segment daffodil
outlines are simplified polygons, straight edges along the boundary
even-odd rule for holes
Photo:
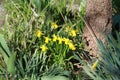
[[[94,69],[95,70],[98,64],[98,60],[92,65],[92,69]]]
[[[47,48],[45,44],[40,47],[42,51],[42,52],[46,52],[48,48]]]
[[[45,37],[45,43],[49,43],[49,41],[52,40],[48,37]]]
[[[67,46],[71,41],[70,39],[66,38],[64,38],[64,41]]]
[[[42,35],[42,32],[39,30],[36,31],[36,35],[39,39]]]
[[[57,29],[58,27],[59,26],[55,23],[52,23],[52,27],[53,29]]]
[[[62,44],[63,38],[59,37],[58,38],[59,44]]]
[[[75,44],[74,46],[73,43],[70,43],[68,44],[70,49],[72,50],[76,50]]]
[[[54,42],[57,41],[58,37],[54,34],[53,36],[53,40]]]
[[[77,31],[72,29],[71,31],[70,29],[70,35],[74,37],[76,37]]]
[[[66,33],[67,32],[71,29],[70,28],[68,25],[65,29]]]

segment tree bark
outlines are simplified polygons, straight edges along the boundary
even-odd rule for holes
[[[105,43],[105,41],[102,33],[105,33],[106,35],[110,34],[112,27],[112,0],[87,0],[86,3],[86,11],[85,16],[87,19],[87,21],[90,25],[93,30],[93,31],[97,37],[97,38],[101,40]],[[83,40],[85,44],[85,48],[90,54],[91,55],[97,55],[99,52],[99,50],[96,43],[94,39],[95,36],[92,36],[88,28],[87,29],[87,25],[85,25],[83,36]]]

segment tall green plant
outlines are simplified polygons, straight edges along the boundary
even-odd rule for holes
[[[17,67],[15,67],[16,53],[11,53],[9,49],[3,36],[3,35],[0,34],[0,52],[2,55],[6,64],[8,73],[13,74],[15,74],[16,69],[15,68]],[[1,66],[2,66],[2,65],[1,64]]]
[[[120,78],[119,74],[120,76],[120,65],[119,61],[120,53],[119,55],[120,51],[120,35],[118,32],[117,34],[117,41],[116,38],[115,40],[113,36],[109,35],[106,40],[107,40],[108,44],[109,45],[104,45],[103,43],[99,43],[99,47],[101,51],[102,55],[101,54],[102,61],[101,59],[100,65],[102,68],[104,72],[105,70],[106,75],[108,75],[108,77],[114,80],[119,80]]]
[[[98,55],[100,55],[98,59],[98,63],[96,64],[95,62],[94,67],[93,69],[93,66],[91,64],[87,63],[82,60],[77,56],[75,55],[77,59],[78,60],[83,63],[83,68],[84,70],[92,79],[97,80],[119,80],[120,78],[120,59],[119,61],[120,55],[120,35],[119,33],[115,33],[117,34],[117,38],[115,39],[112,35],[106,36],[105,37],[107,44],[103,44],[103,42],[102,41],[98,41],[98,46],[101,52],[102,53]]]

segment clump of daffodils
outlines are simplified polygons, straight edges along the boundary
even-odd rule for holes
[[[55,42],[56,43],[60,45],[64,44],[64,48],[65,46],[69,46],[67,47],[71,50],[76,50],[76,46],[71,39],[59,36],[60,35],[56,35],[56,33],[52,35],[50,35],[44,36],[41,30],[37,30],[36,32],[36,36],[39,38],[44,39],[44,41],[43,39],[44,43],[41,43],[44,45],[40,45],[40,48],[42,52],[47,52],[47,51],[51,45],[52,48]],[[71,29],[68,25],[68,28],[67,26],[65,30],[68,34],[68,38],[69,36],[76,37],[77,35],[77,30],[73,29]],[[57,29],[59,27],[56,23],[52,23],[51,26],[52,26],[51,29]],[[46,46],[50,45],[49,46],[49,47]],[[53,44],[50,44],[51,43]]]
[[[65,45],[68,45],[71,50],[76,50],[76,48],[74,44],[71,42],[73,41],[67,38],[64,38],[57,36],[54,34],[53,36],[53,40],[54,42],[58,41],[59,44],[62,44],[64,42]]]
[[[63,38],[54,34],[53,33],[53,37],[52,38],[48,37],[43,37],[45,38],[45,42],[44,40],[45,44],[48,44],[50,42],[54,42],[52,43],[57,42],[59,44],[64,44],[69,47],[70,50],[76,50],[76,48],[74,44],[71,42],[73,41],[67,38]],[[41,45],[43,46],[39,48],[43,49],[41,50],[44,52],[48,49],[45,45]],[[54,45],[54,44],[53,43],[53,45]]]

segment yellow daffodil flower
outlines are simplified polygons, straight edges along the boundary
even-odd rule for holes
[[[42,32],[39,30],[36,31],[36,35],[39,39],[42,35]]]
[[[41,48],[42,52],[46,52],[48,48],[47,49],[46,45],[42,45],[40,48]]]
[[[53,29],[57,29],[58,27],[59,26],[55,23],[52,23],[52,27]]]
[[[78,31],[74,30],[71,30],[70,33],[71,36],[76,37],[76,32]]]
[[[63,38],[59,37],[58,38],[59,44],[62,44]]]
[[[58,37],[54,34],[53,36],[53,40],[54,42],[57,41]]]
[[[72,41],[66,38],[64,38],[64,41],[66,45],[67,45]]]
[[[49,43],[49,41],[52,40],[48,37],[45,37],[45,43]]]
[[[98,60],[92,65],[92,69],[94,69],[95,70],[98,64]]]
[[[74,43],[70,43],[68,44],[70,49],[72,50],[76,50],[76,47],[72,44]]]
[[[65,29],[66,33],[67,32],[71,29],[70,28],[68,25]]]

